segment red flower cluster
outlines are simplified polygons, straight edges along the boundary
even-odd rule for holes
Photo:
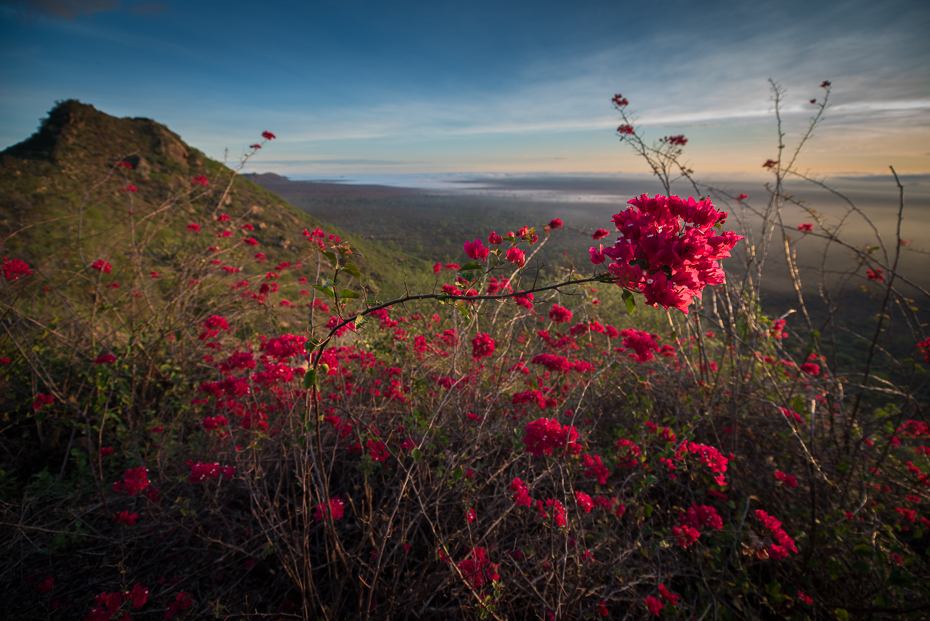
[[[344,514],[344,502],[337,496],[335,496],[330,499],[329,506],[329,511],[334,520],[341,519]],[[314,518],[318,521],[323,521],[326,514],[325,504],[321,503],[314,509]]]
[[[37,393],[33,401],[33,409],[37,410],[47,405],[51,405],[54,401],[54,397],[52,395],[48,395],[41,393]]]
[[[189,232],[199,233],[200,229],[200,225],[195,223],[191,223],[187,225],[186,230]]]
[[[529,490],[525,483],[520,478],[514,478],[509,488],[515,492],[513,499],[518,506],[526,506],[528,507],[532,505],[532,500],[529,494]]]
[[[670,605],[675,606],[677,605],[679,600],[680,600],[680,596],[669,591],[664,585],[660,585],[658,588],[661,597],[667,601],[668,601]]]
[[[679,525],[672,528],[673,535],[683,547],[687,547],[695,543],[700,536],[700,527],[708,528],[716,530],[722,529],[723,525],[722,519],[713,507],[707,506],[699,506],[693,504],[684,512],[679,515]]]
[[[675,136],[667,136],[661,139],[661,142],[669,144],[675,146],[679,146],[683,147],[687,144],[688,140],[684,135],[677,135]]]
[[[605,237],[609,235],[609,231],[605,229],[597,229],[591,238],[596,241]]]
[[[796,477],[793,475],[788,475],[781,471],[776,471],[775,476],[776,479],[783,482],[787,488],[794,488],[798,486]]]
[[[10,259],[4,256],[2,267],[4,278],[8,280],[15,280],[20,276],[27,276],[32,274],[28,264],[18,259]]]
[[[477,239],[472,242],[465,242],[464,249],[467,255],[474,260],[485,260],[489,255],[489,249],[483,245],[479,239]]]
[[[54,583],[54,579],[53,575],[48,575],[45,579],[40,582],[33,590],[39,593],[48,594],[52,590]]]
[[[262,132],[262,136],[264,139],[271,140],[276,139],[276,138],[275,134],[271,133],[272,132],[266,130]]]
[[[868,269],[866,272],[868,280],[872,281],[885,282],[885,278],[882,269],[878,269],[874,270]]]
[[[136,513],[132,513],[128,511],[123,511],[115,516],[115,520],[120,523],[127,526],[135,525],[138,519],[139,515]]]
[[[696,454],[704,465],[713,472],[716,473],[715,481],[719,486],[726,486],[725,475],[728,465],[728,459],[721,454],[717,449],[711,446],[690,442],[684,442],[678,449],[675,454],[675,459],[681,459],[686,452]]]
[[[563,426],[555,419],[548,419],[542,418],[528,424],[523,442],[528,452],[535,456],[552,455],[554,450],[564,451],[571,455],[578,454],[581,450],[581,445],[576,442],[579,436],[574,426]]]
[[[480,588],[489,582],[499,580],[499,575],[497,571],[499,564],[491,564],[486,555],[486,549],[479,547],[474,547],[469,557],[455,564],[462,573],[466,583],[474,589]]]
[[[557,526],[564,527],[567,525],[567,512],[564,506],[557,500],[548,498],[545,502],[541,500],[536,500],[536,510],[540,517],[547,519],[550,517],[546,510],[548,508],[554,509],[551,518],[555,522]]]
[[[779,162],[774,160],[768,159],[762,166],[762,167],[770,170],[777,166]]]
[[[137,467],[139,468],[129,469],[124,472],[123,480],[114,483],[113,488],[114,493],[124,491],[132,496],[149,487],[150,483],[147,477],[147,469],[143,467]]]
[[[479,332],[475,338],[471,340],[473,347],[473,357],[476,362],[482,358],[491,356],[495,350],[495,340],[487,334]]]
[[[107,274],[111,274],[111,264],[101,259],[96,261],[92,264],[92,268]]]
[[[563,221],[559,218],[555,218],[550,221],[547,227],[547,230],[555,230],[559,229],[563,227]]]
[[[917,343],[916,346],[917,350],[923,355],[926,361],[930,361],[930,338],[925,340]]]
[[[664,606],[660,600],[652,596],[645,597],[645,604],[651,614],[655,616],[660,616],[660,613]]]
[[[95,597],[95,604],[84,621],[109,621],[119,613],[124,602],[129,602],[132,609],[140,609],[146,602],[150,591],[146,587],[136,584],[127,593],[101,593]],[[129,613],[125,612],[119,619],[129,619]]]
[[[617,131],[621,136],[626,135],[633,135],[635,132],[633,126],[625,124],[618,127]]]
[[[643,195],[630,201],[634,207],[614,216],[613,220],[620,233],[620,239],[612,246],[603,249],[603,253],[617,261],[609,266],[610,273],[617,278],[619,286],[638,291],[645,295],[647,304],[677,308],[686,313],[693,297],[700,297],[705,285],[718,285],[724,281],[724,273],[718,261],[730,256],[730,251],[742,237],[730,231],[717,235],[712,229],[726,221],[727,213],[716,210],[709,200],[697,201],[690,197],[687,201],[677,197]]]
[[[762,510],[756,510],[755,513],[757,519],[771,532],[773,537],[778,543],[772,545],[765,551],[770,558],[780,560],[788,556],[788,549],[797,554],[798,552],[793,539],[782,529],[782,523]]]
[[[169,603],[169,609],[164,614],[165,618],[170,620],[180,611],[193,607],[192,597],[191,593],[181,591],[172,602]]]
[[[261,145],[256,143],[249,146],[250,149],[261,149],[262,147]]]
[[[786,320],[784,319],[779,319],[772,322],[772,326],[769,331],[769,335],[771,338],[782,339],[787,338],[787,335],[784,331]]]
[[[616,94],[612,99],[612,103],[616,106],[621,108],[629,105],[629,101],[624,97],[620,94]]]
[[[567,323],[571,321],[573,315],[571,311],[554,303],[548,314],[548,315],[551,320],[556,323]]]
[[[738,199],[737,197],[736,202],[740,202],[748,198],[748,195],[744,193],[740,193],[738,196]]]
[[[121,193],[129,192],[133,193],[137,192],[137,188],[131,184],[127,184],[124,188],[120,189]]]
[[[225,318],[214,315],[204,321],[204,325],[205,329],[198,337],[199,340],[203,341],[209,338],[216,338],[220,330],[227,331],[230,329],[227,321]]]
[[[525,266],[525,252],[516,247],[512,247],[508,249],[506,255],[506,259],[510,262],[521,268]]]
[[[805,223],[798,226],[797,230],[801,232],[812,232],[812,226],[814,226],[810,223]]]
[[[233,477],[235,469],[233,466],[222,467],[217,463],[194,462],[190,460],[186,463],[191,469],[191,473],[189,477],[189,482],[194,483],[202,482],[209,478],[216,478],[221,474],[228,480]]]
[[[95,359],[94,364],[111,364],[115,363],[117,359],[115,355],[109,354],[102,354]]]

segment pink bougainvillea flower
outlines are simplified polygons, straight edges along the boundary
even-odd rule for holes
[[[188,592],[180,591],[174,600],[169,603],[169,609],[164,613],[164,617],[169,620],[174,618],[180,611],[191,608],[193,607],[192,594]]]
[[[812,232],[812,226],[814,226],[810,223],[805,223],[798,226],[796,230],[803,232]]]
[[[491,356],[494,353],[496,346],[494,339],[487,334],[479,332],[475,338],[471,340],[473,347],[473,358],[477,361],[483,358]]]
[[[200,184],[204,186],[209,186],[210,184],[209,180],[205,175],[201,174],[191,179],[191,183]]]
[[[554,303],[548,314],[551,320],[557,323],[569,323],[572,319],[572,312],[566,308],[562,307]]]
[[[591,238],[595,241],[606,237],[611,233],[605,229],[597,229]]]
[[[147,469],[142,466],[137,468],[129,469],[124,472],[123,480],[114,483],[113,488],[114,493],[123,491],[133,496],[148,487],[150,483],[147,477]]]
[[[330,499],[329,506],[330,510],[329,511],[334,521],[342,518],[344,514],[344,502],[339,496],[334,496]],[[325,505],[321,503],[314,509],[314,517],[316,521],[323,521],[326,515]]]
[[[626,135],[633,135],[635,132],[633,126],[625,124],[618,127],[617,131],[621,136]]]
[[[37,393],[33,401],[33,409],[37,410],[47,405],[50,405],[54,403],[54,398],[52,395],[48,395],[41,393]]]
[[[114,519],[121,524],[126,526],[130,526],[135,525],[138,519],[139,515],[136,513],[132,513],[127,510],[120,513],[115,516]]]
[[[646,597],[644,602],[650,613],[656,616],[660,616],[660,613],[664,606],[660,600],[652,596]]]
[[[559,229],[563,227],[563,221],[559,218],[553,218],[549,223],[547,229],[550,230],[555,230]]]
[[[109,354],[102,354],[94,360],[94,364],[111,364],[115,363],[117,359],[115,355]]]
[[[624,97],[620,94],[615,94],[611,101],[615,106],[620,107],[624,107],[629,105],[629,101]]]
[[[16,280],[20,276],[27,276],[32,274],[28,264],[18,259],[11,259],[4,257],[2,266],[4,278],[8,280]]]
[[[187,225],[186,230],[189,232],[199,233],[200,229],[200,225],[195,223],[191,223]]]
[[[271,132],[266,130],[262,132],[262,137],[268,140],[271,140],[276,139],[276,135]]]
[[[253,144],[248,148],[253,149],[261,149],[262,147],[261,145],[256,143],[257,144]]]
[[[489,249],[483,245],[479,239],[477,239],[472,242],[465,242],[464,249],[467,255],[471,258],[477,260],[485,260],[489,255]]]
[[[48,575],[45,579],[40,582],[33,590],[37,592],[43,594],[48,594],[52,589],[54,585],[54,579],[53,575]]]
[[[101,259],[94,262],[91,267],[106,274],[110,274],[112,269],[110,263]]]
[[[521,268],[525,266],[525,252],[516,247],[511,247],[506,254],[506,259],[510,262]]]
[[[660,585],[658,588],[661,598],[669,602],[669,604],[676,607],[680,599],[680,596],[668,590],[664,585]]]
[[[748,195],[744,193],[740,193],[737,198],[736,201],[736,202],[740,202],[748,198]]]
[[[499,235],[493,231],[491,231],[488,238],[488,243],[491,245],[499,245],[503,243],[503,238]]]
[[[868,269],[866,272],[869,281],[885,282],[884,274],[882,269],[878,269],[874,270]]]

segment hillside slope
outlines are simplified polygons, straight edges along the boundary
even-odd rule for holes
[[[157,267],[169,269],[178,252],[189,249],[190,237],[185,236],[187,224],[195,223],[202,227],[214,223],[218,215],[229,214],[235,222],[254,226],[249,235],[256,240],[269,265],[291,260],[305,229],[323,228],[327,234],[344,235],[340,230],[322,223],[245,178],[235,178],[232,170],[188,145],[166,127],[148,118],[115,118],[73,99],[57,103],[34,135],[0,153],[0,240],[5,255],[22,259],[50,277],[53,273],[84,267],[96,258],[104,258],[119,270],[128,267],[131,245],[138,250],[140,239]],[[423,268],[376,244],[349,238],[353,245],[360,248],[365,258],[359,261],[371,291],[382,297],[402,290],[404,274],[395,266],[402,265],[413,273]],[[244,255],[237,266],[249,275],[264,272],[264,268]]]

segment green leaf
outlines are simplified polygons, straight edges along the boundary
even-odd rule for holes
[[[414,448],[411,452],[411,454],[415,462],[419,462],[422,456],[422,452],[419,448]]]
[[[653,506],[649,504],[645,504],[644,506],[644,510],[646,518],[651,517],[651,516],[654,510]]]
[[[327,257],[331,262],[334,268],[337,264],[337,258],[335,253],[331,251],[325,251],[327,252],[323,252],[323,255]]]
[[[464,476],[464,471],[462,467],[457,467],[452,473],[453,482],[456,483]]]
[[[628,290],[624,290],[622,294],[622,298],[626,305],[627,310],[629,314],[633,313],[635,309],[635,299],[632,293]]]
[[[355,317],[354,324],[357,328],[359,328],[364,325],[367,321],[367,316],[365,315],[360,314]]]
[[[469,262],[459,268],[459,272],[462,272],[470,270],[481,270],[483,267],[481,263],[477,262]]]
[[[315,385],[316,381],[316,369],[308,369],[305,373],[303,379],[303,387],[305,390],[309,390]]]
[[[871,545],[867,544],[860,544],[854,547],[853,552],[856,556],[871,558],[874,556],[874,551]]]
[[[354,264],[350,263],[346,263],[342,268],[361,282],[361,275],[358,269]]]
[[[846,609],[838,608],[833,611],[836,617],[842,621],[849,621],[849,615]]]
[[[360,297],[358,294],[353,291],[348,289],[345,289],[338,295],[342,298],[356,299]]]
[[[314,289],[326,295],[335,300],[335,293],[332,286],[321,286],[313,285]]]

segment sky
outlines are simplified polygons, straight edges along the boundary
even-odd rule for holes
[[[890,164],[901,174],[930,174],[930,2],[909,0],[787,1],[502,1],[309,0],[290,2],[99,0],[0,0],[0,150],[27,138],[57,100],[78,99],[114,116],[152,117],[213,158],[237,160],[265,129],[278,136],[245,166],[247,172],[274,172],[295,177],[411,173],[644,173],[648,170],[615,135],[620,118],[609,102],[616,92],[628,98],[638,133],[648,141],[682,133],[689,139],[683,158],[699,173],[758,176],[765,160],[778,157],[770,78],[784,88],[783,119],[790,150],[805,129],[814,109],[809,100],[823,98],[822,80],[833,82],[826,118],[798,158],[799,169],[820,175],[886,175]]]

